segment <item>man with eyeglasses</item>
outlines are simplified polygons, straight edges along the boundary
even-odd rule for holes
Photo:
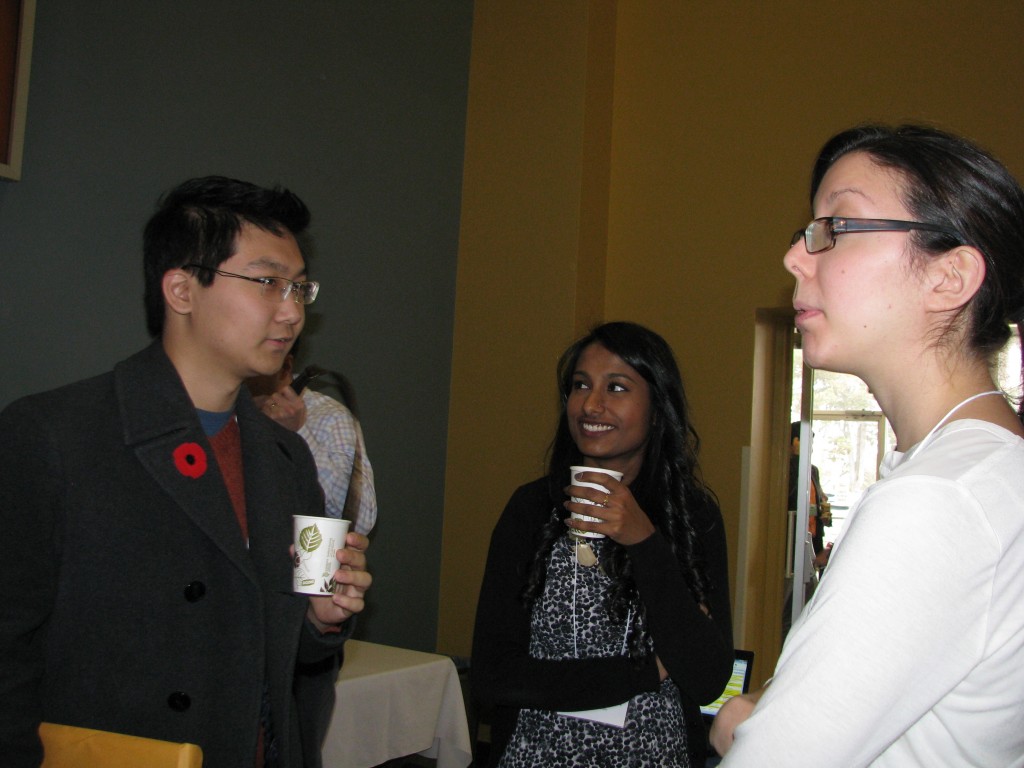
[[[296,670],[339,654],[372,579],[366,569],[366,536],[349,533],[332,597],[310,597],[292,593],[291,514],[325,514],[314,462],[303,439],[261,414],[242,385],[247,378],[279,371],[304,322],[305,306],[315,300],[319,285],[309,280],[298,240],[309,223],[309,210],[293,193],[220,177],[189,180],[163,197],[144,234],[145,304],[152,344],[104,375],[17,401],[0,414],[0,600],[0,752],[7,767],[39,766],[43,755],[36,729],[46,721],[201,746],[206,766],[302,766],[302,743],[291,691]]]

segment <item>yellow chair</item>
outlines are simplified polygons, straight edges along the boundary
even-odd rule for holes
[[[202,749],[194,744],[169,742],[160,740],[77,727],[50,723],[41,723],[39,732],[44,748],[43,768],[147,768],[202,768]]]

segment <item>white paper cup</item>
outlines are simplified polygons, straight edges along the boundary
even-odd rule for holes
[[[597,483],[578,481],[577,477],[580,473],[587,472],[603,473],[621,481],[623,473],[617,471],[595,467],[579,466],[570,466],[570,481],[572,485],[596,489],[606,493],[610,492],[608,488]],[[590,538],[594,539],[605,538],[605,534],[589,531],[585,531],[569,527],[570,535],[580,538]],[[570,518],[593,522],[601,522],[600,518],[579,514],[573,511]],[[597,505],[590,500],[578,497],[571,497],[571,501],[591,505]]]
[[[342,519],[301,515],[293,515],[293,540],[295,551],[293,578],[293,592],[315,595],[333,595],[333,576],[340,566],[335,553],[345,547],[345,538],[349,529],[350,522]]]

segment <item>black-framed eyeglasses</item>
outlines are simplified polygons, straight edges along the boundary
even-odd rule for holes
[[[794,246],[803,238],[808,253],[816,253],[829,250],[835,246],[836,238],[839,234],[862,232],[906,231],[919,230],[938,232],[951,236],[960,242],[964,242],[961,235],[948,227],[927,223],[897,220],[833,217],[814,218],[805,228],[796,231],[791,239],[790,247]]]
[[[207,270],[218,275],[246,280],[259,284],[262,297],[276,303],[284,302],[290,295],[297,304],[311,305],[317,297],[320,285],[315,281],[292,281],[282,277],[271,276],[259,277],[253,277],[232,273],[195,263],[188,263],[185,267]]]

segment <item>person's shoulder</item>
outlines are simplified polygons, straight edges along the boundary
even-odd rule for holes
[[[716,529],[724,529],[724,522],[717,496],[707,487],[701,485],[694,488],[687,501],[690,509],[691,522],[698,535],[704,535]]]
[[[505,507],[503,517],[520,519],[531,516],[542,515],[554,507],[550,478],[545,476],[519,486],[512,493]]]
[[[316,406],[334,409],[342,409],[348,412],[348,409],[337,399],[317,390],[308,387],[303,390],[301,396],[307,407]]]
[[[510,505],[514,502],[521,504],[529,504],[534,505],[538,503],[551,501],[551,478],[548,476],[543,476],[520,486],[515,489],[510,499]]]
[[[934,439],[904,454],[888,454],[883,463],[883,477],[866,491],[848,516],[847,528],[855,517],[861,527],[871,521],[888,535],[899,526],[912,534],[919,545],[924,535],[958,541],[963,548],[976,536],[987,537],[990,530],[1000,539],[1024,529],[1024,518],[1017,513],[1024,503],[1024,474],[1019,470],[1024,463],[1024,439],[998,426],[984,421],[966,419],[953,422],[935,433]]]
[[[13,401],[3,409],[4,419],[12,419],[27,413],[58,416],[62,414],[78,412],[79,421],[82,413],[79,409],[86,408],[91,412],[110,402],[113,391],[113,374],[109,371],[104,373],[69,383],[47,390],[26,395]]]
[[[936,432],[932,441],[916,451],[912,449],[892,473],[892,477],[931,476],[947,480],[970,482],[972,476],[995,470],[1000,471],[1019,466],[1024,458],[1024,439],[995,424],[983,420],[966,419],[953,422]],[[1024,481],[1024,474],[1017,472],[1012,473]]]
[[[324,414],[330,414],[349,421],[356,421],[355,417],[350,410],[341,402],[335,398],[311,388],[307,388],[301,393],[308,412],[314,412]]]
[[[560,509],[559,504],[552,499],[549,477],[542,477],[516,488],[511,495],[496,525],[495,536],[516,536],[537,530],[548,520],[553,510]]]

